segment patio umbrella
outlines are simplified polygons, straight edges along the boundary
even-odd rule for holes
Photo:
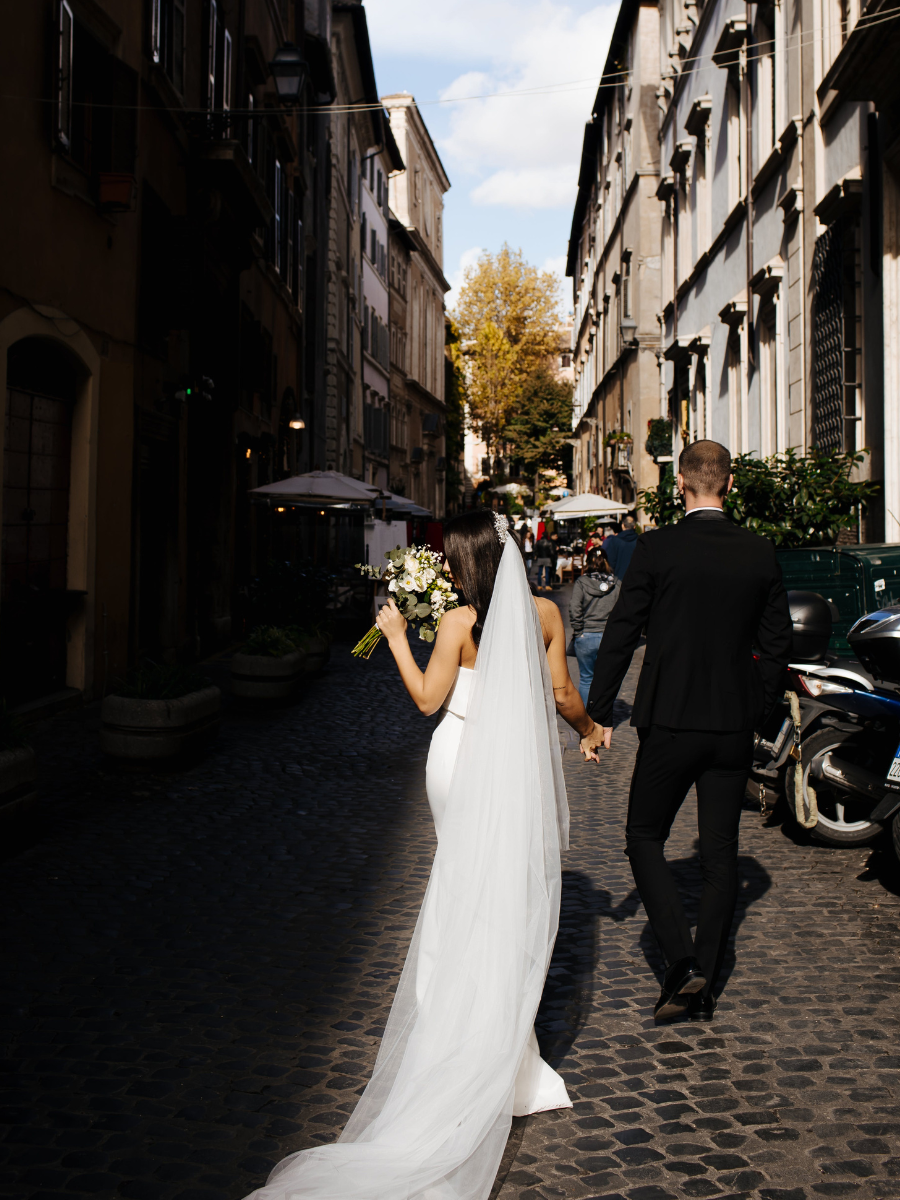
[[[549,506],[555,518],[563,520],[595,516],[599,518],[619,516],[630,512],[633,506],[590,493],[585,493],[580,495],[570,496],[555,502]]]
[[[333,470],[324,471],[317,470],[278,481],[250,490],[252,496],[282,500],[286,502],[320,504],[341,503],[374,504],[381,494],[380,489]]]

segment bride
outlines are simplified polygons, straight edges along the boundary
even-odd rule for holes
[[[422,714],[440,713],[426,765],[426,788],[439,842],[432,872],[371,1079],[337,1143],[302,1151],[285,1158],[249,1200],[482,1200],[489,1195],[514,1116],[571,1106],[562,1078],[540,1058],[533,1027],[557,930],[561,885],[560,850],[568,846],[568,815],[555,715],[557,711],[584,737],[595,729],[568,674],[562,618],[552,601],[532,598],[519,548],[503,517],[483,510],[458,516],[444,527],[445,553],[455,584],[468,604],[444,614],[426,672],[418,669],[407,642],[406,622],[392,600],[377,617],[408,691]]]

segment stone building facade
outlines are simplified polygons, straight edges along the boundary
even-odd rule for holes
[[[660,287],[659,157],[657,91],[659,85],[658,14],[656,4],[625,0],[620,10],[593,110],[585,131],[577,195],[567,259],[567,276],[573,279],[574,316],[572,345],[574,381],[574,439],[573,484],[575,491],[603,494],[629,504],[636,502],[637,489],[657,483],[658,471],[645,449],[647,421],[659,416],[660,404],[658,368]]]
[[[446,463],[444,428],[445,408],[445,329],[444,296],[450,287],[443,274],[443,196],[451,185],[426,126],[411,94],[403,93],[382,98],[405,167],[390,179],[390,209],[408,236],[407,244],[396,240],[395,257],[404,267],[406,328],[394,331],[395,346],[402,347],[403,369],[396,363],[393,377],[398,383],[404,375],[403,391],[391,396],[392,405],[402,406],[395,417],[395,432],[406,439],[405,446],[395,445],[392,460],[393,481],[405,483],[405,494],[438,517],[444,516]]]
[[[229,639],[249,577],[269,552],[271,527],[248,502],[249,487],[324,462],[326,450],[325,354],[315,317],[324,306],[323,208],[327,186],[328,104],[333,98],[329,4],[279,5],[250,0],[239,8],[188,0],[40,0],[11,9],[0,48],[0,70],[19,107],[2,109],[0,136],[16,169],[6,177],[0,200],[0,402],[4,403],[3,558],[0,568],[0,689],[10,702],[104,692],[138,658],[195,658]],[[279,104],[269,64],[288,41],[298,45],[306,64],[299,110]],[[53,104],[38,103],[50,88]]]
[[[866,541],[900,541],[900,358],[890,337],[900,293],[900,177],[894,72],[889,65],[899,37],[883,5],[795,0],[749,8],[738,0],[660,0],[657,14],[656,110],[645,117],[658,142],[658,185],[642,226],[658,243],[658,413],[671,426],[673,459],[688,441],[711,436],[735,452],[764,456],[791,448],[870,452],[857,472],[884,485],[858,532]],[[608,58],[603,91],[611,97],[633,73],[636,85],[644,68],[622,46]],[[589,238],[578,236],[586,202],[584,160],[569,260],[577,295]],[[576,374],[582,377],[586,331],[576,314]],[[576,427],[593,384],[579,387]],[[619,26],[636,10],[627,0],[620,9]],[[633,421],[634,457],[643,433]],[[595,491],[603,487],[590,472],[582,474]],[[587,155],[593,122],[584,143]]]
[[[364,8],[351,0],[243,0],[240,5],[203,0],[37,0],[12,7],[0,43],[0,70],[15,103],[0,110],[0,135],[11,164],[0,193],[0,371],[3,551],[0,563],[0,694],[11,704],[49,705],[103,694],[137,662],[200,659],[243,633],[249,584],[273,557],[313,557],[326,532],[317,515],[251,504],[250,489],[306,470],[331,468],[386,484],[389,464],[380,427],[367,418],[367,394],[384,410],[389,398],[388,177],[403,166],[387,115],[379,103]],[[279,100],[272,63],[299,57],[294,99]],[[379,354],[363,347],[366,306],[380,315]],[[363,218],[379,227],[375,258],[362,240]]]

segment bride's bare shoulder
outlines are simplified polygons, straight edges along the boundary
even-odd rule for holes
[[[553,637],[562,632],[564,628],[560,611],[556,604],[544,597],[534,597],[534,601],[537,608],[546,644],[549,644]]]
[[[473,627],[476,617],[475,610],[468,606],[462,606],[446,612],[441,619],[441,628],[447,628],[451,630],[458,630],[462,633],[467,633]]]
[[[543,623],[546,627],[555,626],[562,623],[562,618],[558,606],[552,601],[542,597],[533,597],[534,601],[537,607]]]

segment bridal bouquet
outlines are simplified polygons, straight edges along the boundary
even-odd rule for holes
[[[419,639],[429,642],[433,641],[443,613],[458,606],[458,597],[445,573],[442,556],[425,546],[411,546],[404,549],[398,548],[385,554],[389,564],[383,571],[375,565],[355,564],[361,573],[375,580],[386,579],[389,592],[406,620],[419,626]],[[373,626],[354,648],[352,652],[355,656],[368,658],[383,635],[377,626]]]

